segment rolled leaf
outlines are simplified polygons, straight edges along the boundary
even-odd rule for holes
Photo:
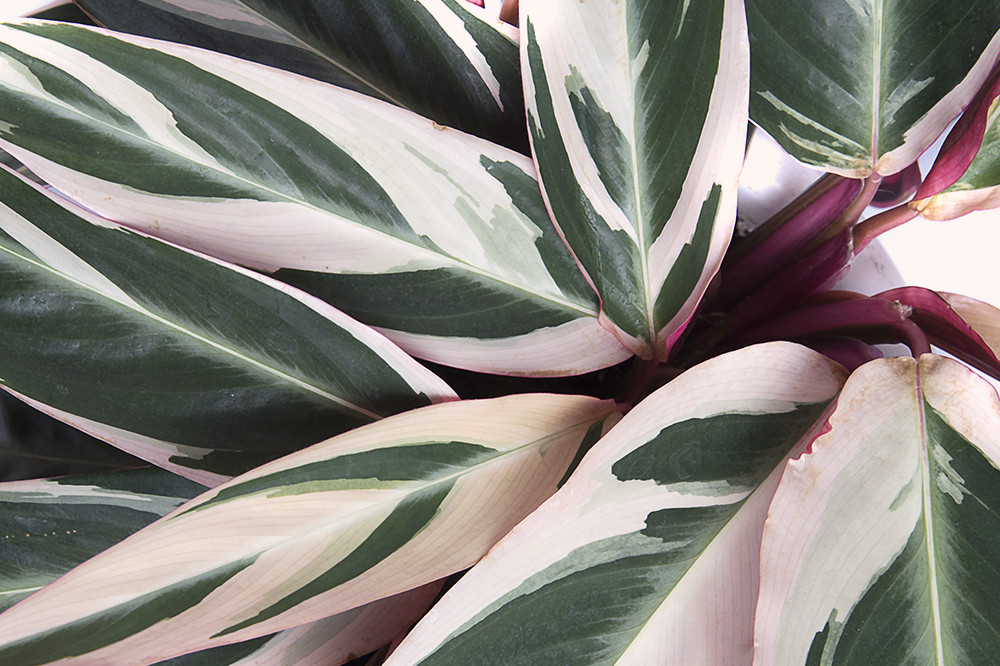
[[[555,491],[581,454],[599,438],[618,414],[613,403],[581,396],[529,394],[484,401],[453,402],[415,410],[358,429],[259,468],[211,490],[90,561],[0,615],[0,662],[7,666],[50,663],[144,663],[273,633],[425,584],[472,565],[513,526]]]
[[[996,355],[1000,350],[1000,309],[985,302],[963,295],[945,292],[937,292],[960,317],[968,323]]]
[[[394,103],[436,121],[480,136],[527,154],[528,142],[524,124],[524,108],[515,28],[499,22],[495,16],[463,0],[371,0],[361,3],[339,0],[284,2],[280,0],[216,0],[209,2],[190,0],[81,0],[80,5],[104,27],[144,36],[189,44],[284,69]]]
[[[968,297],[940,293],[917,287],[903,287],[878,294],[877,298],[895,300],[911,308],[909,318],[925,332],[930,342],[990,376],[1000,379],[1000,360],[997,356],[997,332],[1000,327],[1000,311],[988,304]]]
[[[950,131],[941,148],[927,177],[915,193],[913,200],[917,201],[935,195],[957,182],[966,172],[980,150],[986,132],[989,126],[989,112],[995,99],[1000,95],[1000,60],[998,60],[983,86]]]
[[[743,4],[738,0],[706,0],[696,3],[648,3],[637,0],[574,1],[528,0],[520,3],[522,62],[532,148],[547,206],[562,234],[601,300],[601,320],[632,351],[642,357],[663,359],[692,314],[719,266],[734,229],[737,185],[745,147],[749,58]]]
[[[66,477],[59,479],[20,481],[0,484],[0,612],[69,571],[73,567],[107,549],[206,490],[203,486],[155,467],[94,475]],[[258,639],[180,657],[170,662],[170,666],[205,663],[206,658],[215,666],[278,666],[332,666],[348,661],[351,654],[364,654],[381,646],[412,625],[430,606],[442,586],[443,580],[344,613]]]
[[[849,378],[830,422],[831,431],[814,442],[810,452],[788,464],[769,510],[761,548],[760,599],[755,621],[755,666],[778,664],[989,664],[995,660],[1000,621],[996,600],[1000,590],[1000,518],[1000,402],[994,389],[960,363],[926,353],[918,362],[910,358],[881,359],[863,366]]]
[[[689,370],[639,404],[588,453],[565,486],[499,543],[441,599],[387,661],[385,666],[475,664],[565,665],[569,666],[650,664],[736,666],[750,664],[757,583],[757,551],[768,503],[789,452],[805,448],[825,421],[824,415],[844,380],[844,370],[818,354],[787,342],[749,348],[717,358]]]
[[[876,171],[884,176],[896,173],[915,161],[974,97],[989,74],[1000,51],[1000,9],[993,0],[939,0],[920,4],[881,0],[746,0],[752,59],[750,117],[798,160],[847,177],[862,178]]]
[[[0,329],[0,376],[3,388],[55,417],[140,457],[210,486],[268,461],[389,414],[457,397],[448,386],[380,335],[315,298],[272,279],[191,252],[123,228],[81,210],[5,170],[0,171]]]
[[[951,185],[939,193],[910,203],[908,207],[919,212],[921,217],[932,220],[952,220],[978,210],[986,210],[1000,207],[1000,102],[994,101],[985,117],[985,128],[983,138],[974,159],[962,175]]]
[[[65,25],[25,23],[0,28],[0,144],[54,185],[97,213],[226,260],[267,271],[324,299],[367,324],[377,327],[415,356],[473,370],[529,375],[579,374],[616,364],[631,355],[597,321],[598,302],[547,217],[530,161],[516,153],[442,126],[392,105],[279,70],[190,47]]]

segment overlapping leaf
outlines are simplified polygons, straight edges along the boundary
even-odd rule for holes
[[[111,29],[198,46],[291,71],[392,102],[427,117],[526,153],[528,148],[515,28],[499,22],[475,5],[464,0],[371,0],[362,3],[339,0],[285,2],[281,0],[215,0],[211,2],[188,0],[83,0],[79,4],[101,24]]]
[[[50,663],[149,663],[178,654],[257,637],[352,608],[426,583],[472,565],[507,531],[554,492],[576,460],[609,427],[617,413],[613,403],[588,397],[539,394],[435,405],[381,420],[261,467],[212,490],[59,579],[0,616],[0,662],[7,666]]]
[[[0,173],[0,325],[0,376],[4,388],[39,408],[122,449],[209,485],[344,431],[399,411],[457,397],[447,385],[381,336],[311,296],[255,273],[214,261],[120,227],[69,205],[4,169]]]
[[[574,374],[604,368],[630,356],[598,323],[596,299],[547,217],[530,162],[516,153],[463,134],[377,100],[274,69],[193,48],[65,25],[25,23],[0,30],[0,144],[60,189],[101,214],[221,258],[268,271],[323,298],[362,321],[378,327],[413,355],[469,369],[520,374]]]
[[[786,342],[748,348],[710,361],[686,372],[638,405],[588,453],[565,486],[509,534],[439,602],[393,654],[386,665],[521,664],[584,666],[591,664],[656,664],[718,666],[749,664],[757,586],[757,553],[768,503],[789,452],[810,442],[845,378],[843,369],[811,351]]]
[[[0,612],[51,582],[75,566],[109,548],[207,489],[156,467],[95,475],[0,483]],[[214,666],[231,665],[333,666],[347,661],[351,654],[364,654],[386,643],[407,628],[426,611],[441,588],[440,581],[344,613],[258,639],[180,657],[172,661],[170,666],[193,666],[209,659]]]
[[[663,358],[691,316],[719,265],[734,228],[737,182],[745,146],[749,59],[743,6],[741,0],[706,0],[698,3],[631,0],[574,1],[526,0],[520,3],[522,63],[532,149],[549,211],[601,300],[601,319],[627,347],[644,358]]]
[[[798,160],[848,177],[866,177],[874,170],[886,176],[900,171],[923,153],[973,97],[986,79],[1000,51],[1000,6],[993,0],[765,0],[745,0],[752,52],[750,117]]]
[[[115,544],[206,490],[204,486],[155,467],[121,472],[65,477],[61,479],[16,481],[0,484],[0,611],[4,610],[82,562]]]
[[[1000,630],[997,596],[1000,592],[1000,468],[1000,403],[994,390],[965,367],[952,360],[926,354],[917,362],[910,358],[882,359],[863,366],[849,379],[830,422],[832,431],[815,441],[809,454],[788,464],[769,511],[761,549],[761,594],[755,622],[756,666],[776,664],[989,664],[995,662]]]

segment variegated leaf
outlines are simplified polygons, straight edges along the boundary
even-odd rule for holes
[[[463,0],[368,0],[363,3],[338,0],[284,2],[280,0],[82,0],[79,4],[101,24],[111,29],[198,46],[291,71],[392,102],[437,121],[527,153],[528,142],[524,124],[524,108],[515,28],[497,20],[498,7],[492,13]]]
[[[163,470],[147,468],[109,473],[64,477],[59,479],[14,481],[0,484],[0,612],[51,582],[78,564],[112,546],[206,490],[204,486]]]
[[[308,294],[252,272],[212,260],[118,226],[71,205],[4,169],[0,169],[0,364],[2,387],[40,409],[138,456],[209,485],[336,434],[400,411],[457,397],[449,387],[383,337]]]
[[[65,477],[60,479],[20,481],[0,484],[0,612],[62,575],[75,566],[109,548],[207,489],[161,469],[148,468],[95,475]],[[410,626],[425,613],[442,587],[443,580],[331,617],[265,637],[175,658],[169,666],[193,666],[209,660],[215,666],[333,666],[348,661],[352,654],[364,654],[385,644]]]
[[[878,664],[888,666],[907,664],[994,664],[1000,632],[1000,613],[996,602],[1000,589],[1000,403],[994,390],[959,362],[925,353],[917,362],[910,358],[880,359],[861,367],[847,382],[830,423],[832,429],[813,444],[811,451],[787,466],[769,511],[761,548],[761,591],[755,624],[756,666],[776,664]]]
[[[160,662],[156,666],[276,666],[337,666],[389,644],[404,633],[425,615],[444,586],[444,580],[439,580],[323,619],[277,633],[273,635],[200,651]]]
[[[158,662],[155,666],[337,666],[386,645],[413,626],[430,608],[445,583],[441,580],[319,620],[263,637],[198,651]]]
[[[547,217],[530,162],[518,154],[439,125],[391,105],[283,71],[184,46],[70,26],[29,22],[0,28],[0,145],[65,193],[103,215],[227,260],[277,273],[279,278],[306,289],[385,333],[415,356],[474,370],[531,375],[581,374],[617,363],[631,355],[597,323],[597,301]]]
[[[691,369],[638,405],[588,453],[565,486],[517,527],[447,593],[397,649],[385,666],[475,664],[565,666],[652,664],[676,666],[737,666],[749,664],[757,583],[757,553],[767,507],[784,461],[796,445],[803,449],[821,426],[846,372],[818,354],[789,343],[771,343],[722,356]]]
[[[987,78],[1000,50],[1000,6],[993,0],[746,0],[752,59],[750,117],[798,160],[847,177],[863,178],[875,171],[886,176],[901,171],[927,149],[971,100]]]
[[[720,265],[734,227],[738,178],[745,148],[749,58],[742,0],[647,2],[643,0],[525,0],[520,3],[522,64],[532,148],[546,203],[557,226],[601,299],[601,320],[631,350],[642,357],[665,359]]]
[[[963,176],[955,183],[940,193],[930,197],[911,202],[910,208],[918,211],[921,217],[932,220],[951,220],[978,210],[985,210],[1000,207],[1000,98],[992,104],[987,117],[987,127],[980,149]]]
[[[0,662],[7,666],[42,664],[148,663],[194,650],[250,639],[339,612],[422,585],[472,565],[514,525],[554,492],[583,453],[618,416],[613,403],[582,396],[527,394],[490,400],[444,403],[387,418],[263,466],[210,491],[73,571],[0,615]]]

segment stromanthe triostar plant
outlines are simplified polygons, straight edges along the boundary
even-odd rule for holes
[[[285,3],[274,0],[79,0],[76,24],[23,19],[0,27],[0,387],[36,408],[156,466],[0,484],[0,662],[5,666],[443,664],[807,666],[871,664],[993,664],[1000,639],[1000,398],[971,368],[1000,378],[1000,311],[985,302],[911,286],[869,295],[831,290],[870,240],[913,218],[947,219],[999,205],[1000,6],[992,0],[956,0],[919,6],[884,0],[521,0],[334,0]],[[750,123],[825,176],[749,236],[734,238],[737,192]],[[956,119],[931,171],[924,178],[914,162]],[[884,359],[880,343],[905,343],[910,355]],[[861,221],[870,202],[887,210]]]

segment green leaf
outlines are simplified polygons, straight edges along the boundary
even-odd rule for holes
[[[209,485],[338,433],[403,410],[457,397],[443,382],[381,336],[315,298],[269,278],[201,256],[123,228],[78,209],[3,169],[0,173],[0,326],[0,374],[4,388],[41,410],[140,457]]]
[[[143,466],[143,461],[44,414],[5,392],[0,391],[0,482],[75,474],[94,473]]]
[[[743,4],[735,0],[706,0],[696,3],[625,1],[552,2],[522,1],[522,55],[532,147],[547,207],[601,301],[601,320],[632,351],[642,357],[665,359],[720,265],[734,226],[737,184],[745,147],[749,60]]]
[[[92,663],[148,663],[192,651],[266,635],[408,590],[471,566],[512,527],[552,494],[572,464],[580,447],[589,447],[618,417],[613,403],[581,396],[527,394],[491,400],[454,402],[414,410],[355,430],[266,465],[211,490],[66,575],[0,616],[0,660],[6,666],[28,666],[79,656]]]
[[[800,161],[844,176],[862,178],[875,171],[885,176],[898,172],[916,160],[973,98],[987,77],[1000,50],[1000,18],[995,0],[745,0],[752,52],[750,118]]]
[[[529,375],[579,374],[616,364],[631,355],[597,321],[597,301],[546,214],[530,161],[517,154],[367,97],[281,71],[192,48],[65,25],[26,23],[0,29],[0,104],[5,110],[0,129],[0,144],[66,194],[104,216],[223,259],[272,272],[380,330],[415,356],[472,370]]]
[[[650,664],[749,665],[752,654],[753,615],[757,589],[757,553],[769,501],[789,453],[802,450],[818,432],[844,379],[844,370],[818,354],[789,343],[771,343],[724,355],[687,371],[635,407],[589,451],[567,483],[553,497],[521,523],[451,589],[386,662],[386,666],[473,664],[568,666]]]
[[[393,103],[445,124],[527,153],[528,142],[524,124],[524,107],[515,30],[466,0],[369,0],[363,3],[338,0],[284,2],[280,0],[216,0],[210,3],[193,0],[83,0],[79,4],[104,27],[140,35],[198,46],[294,72]]]
[[[206,490],[204,486],[157,468],[141,469],[47,480],[14,481],[0,484],[0,611],[4,610],[84,561],[110,547]]]
[[[203,486],[155,467],[110,473],[45,480],[22,481],[0,484],[0,612],[92,557],[107,549],[206,490]],[[228,665],[251,659],[288,666],[320,662],[331,665],[347,662],[351,654],[364,654],[380,647],[408,628],[425,613],[441,589],[443,580],[334,616],[262,638],[186,655],[171,661],[169,666]]]
[[[756,664],[986,664],[994,662],[1000,629],[996,600],[1000,592],[1000,518],[1000,402],[994,389],[964,366],[952,360],[925,353],[918,362],[910,358],[879,359],[858,369],[847,383],[830,422],[831,431],[814,442],[810,452],[788,465],[770,508],[761,549],[761,593],[755,623]]]
[[[267,636],[190,653],[159,662],[154,666],[246,666],[250,664],[265,666],[337,666],[386,645],[406,631],[429,610],[444,584],[444,580],[438,581],[340,613],[336,615]]]

